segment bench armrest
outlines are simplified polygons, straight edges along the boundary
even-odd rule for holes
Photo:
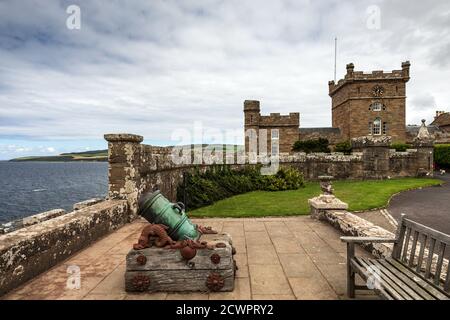
[[[369,237],[359,237],[343,236],[345,237],[340,237],[341,241],[349,243],[362,243],[366,242],[379,243],[394,243],[398,241],[395,239],[389,238]]]

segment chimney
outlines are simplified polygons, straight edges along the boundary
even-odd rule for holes
[[[436,115],[435,115],[434,119],[436,119],[441,115],[447,112],[443,111],[436,111]]]
[[[354,64],[352,63],[350,63],[346,65],[347,73],[348,76],[352,76],[353,74],[354,68]]]

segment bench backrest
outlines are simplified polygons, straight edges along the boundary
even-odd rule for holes
[[[444,257],[446,252],[446,248],[450,248],[450,236],[426,226],[406,218],[403,214],[398,225],[396,237],[397,241],[394,245],[392,253],[392,257],[397,260],[422,277],[428,282],[433,285],[448,293],[450,290],[450,269],[448,266],[448,259],[444,264]]]

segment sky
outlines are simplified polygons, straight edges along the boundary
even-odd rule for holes
[[[143,135],[147,144],[170,145],[179,143],[179,131],[191,132],[196,125],[221,132],[213,142],[206,133],[203,142],[243,143],[229,140],[225,132],[243,130],[243,101],[247,99],[260,100],[262,114],[300,112],[300,127],[331,126],[331,100],[328,94],[328,81],[334,78],[334,37],[338,38],[337,55],[337,79],[344,77],[346,63],[354,62],[356,70],[368,71],[401,69],[401,61],[411,61],[410,80],[407,84],[407,124],[419,124],[422,117],[431,123],[436,110],[450,110],[448,82],[450,74],[450,4],[449,0],[410,1],[281,0],[253,1],[248,0],[112,1],[0,0],[0,160],[29,155],[52,155],[64,152],[105,149],[104,133],[124,132]],[[74,5],[80,9],[80,16],[67,8]]]

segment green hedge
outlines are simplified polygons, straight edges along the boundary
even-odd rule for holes
[[[351,141],[345,141],[337,143],[334,149],[335,152],[342,152],[345,154],[351,154],[352,150],[352,146],[350,142]]]
[[[438,169],[439,168],[450,168],[450,144],[438,144],[434,146],[434,161]]]
[[[328,147],[329,143],[328,139],[322,138],[317,138],[319,139],[315,139],[300,141],[300,140],[295,142],[293,147],[292,150],[295,151],[300,151],[308,153],[315,152],[323,152],[328,153],[330,152],[330,148]]]
[[[395,149],[398,152],[405,152],[406,150],[411,148],[411,145],[404,143],[398,142],[400,143],[392,143],[390,146],[391,149]]]
[[[239,170],[232,170],[227,166],[212,166],[202,173],[198,168],[192,173],[186,173],[185,182],[180,183],[177,189],[177,200],[185,203],[189,210],[213,204],[215,202],[235,195],[257,190],[271,191],[294,190],[304,186],[304,182],[303,175],[297,170],[293,168],[280,168],[276,175],[261,175],[260,170],[260,166],[253,167],[249,167]]]

